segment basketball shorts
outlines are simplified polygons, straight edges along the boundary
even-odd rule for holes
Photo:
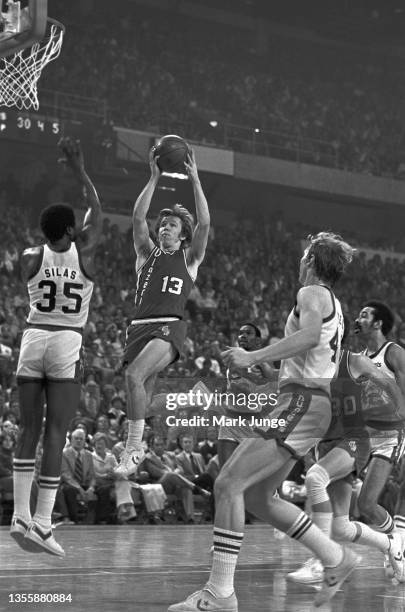
[[[239,443],[248,438],[253,438],[259,436],[259,434],[253,430],[251,426],[247,425],[220,425],[218,433],[218,440],[227,440]]]
[[[124,366],[132,362],[152,338],[160,338],[172,344],[175,350],[176,355],[172,362],[177,361],[181,355],[187,331],[187,323],[181,320],[164,323],[161,322],[140,324],[132,324],[127,327],[126,338],[123,357],[123,364]]]
[[[280,425],[276,428],[257,427],[253,430],[266,439],[275,439],[279,445],[285,447],[295,459],[299,459],[307,454],[325,435],[329,427],[331,419],[331,400],[327,393],[320,389],[312,389],[296,384],[288,384],[281,388],[278,398],[278,405],[271,411],[271,420],[278,418],[279,422],[283,420],[286,425]]]
[[[82,336],[80,332],[69,329],[64,329],[53,331],[30,327],[23,332],[17,369],[17,378],[24,380],[32,380],[45,379],[53,381],[80,381],[82,373]]]
[[[272,418],[274,408],[271,404],[263,407],[260,412],[240,412],[225,408],[225,417],[237,420],[239,418],[245,422],[244,424],[240,423],[230,425],[224,424],[219,426],[218,439],[233,441],[239,443],[248,438],[256,438],[260,436],[252,425],[248,424],[252,419],[261,420],[268,417]]]
[[[332,440],[321,440],[316,448],[316,461],[317,461],[326,456],[333,448],[340,448],[344,450],[353,458],[354,462],[353,472],[359,475],[367,464],[370,456],[370,441],[366,432],[363,432],[358,434],[348,435],[348,437]]]
[[[374,457],[380,457],[394,464],[398,463],[405,451],[405,434],[404,430],[382,431],[370,428],[367,428],[370,437],[371,455],[370,460]]]

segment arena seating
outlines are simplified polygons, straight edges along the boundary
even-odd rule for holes
[[[268,50],[261,56],[252,32],[210,22],[178,14],[176,36],[172,35],[165,12],[133,4],[126,19],[111,6],[108,16],[101,10],[92,14],[92,37],[87,36],[88,22],[77,12],[68,11],[66,3],[58,0],[54,9],[60,19],[68,24],[69,31],[61,57],[44,72],[41,82],[43,88],[106,100],[111,119],[117,125],[164,133],[182,132],[188,139],[255,153],[337,167],[356,172],[401,178],[403,171],[403,132],[404,118],[402,81],[395,76],[402,68],[396,59],[376,55],[371,57],[357,50],[331,48],[297,40],[281,46],[277,38],[268,40]],[[213,128],[209,121],[215,121],[219,124]]]

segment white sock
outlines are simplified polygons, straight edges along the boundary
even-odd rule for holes
[[[139,419],[135,420],[128,420],[128,437],[126,445],[126,449],[130,451],[134,450],[138,451],[142,449],[142,439],[144,430],[145,420],[143,419]]]
[[[39,484],[39,490],[36,511],[33,520],[37,522],[45,529],[51,529],[51,517],[59,484],[60,478],[56,477],[40,476],[38,484]]]
[[[335,518],[334,517],[333,526],[337,536],[345,540],[357,543],[363,545],[367,545],[377,549],[385,553],[389,550],[390,544],[390,540],[387,534],[376,531],[363,523],[356,521],[350,521],[349,516],[340,516]]]
[[[207,586],[212,587],[215,593],[221,597],[229,597],[234,591],[234,575],[239,551],[241,547],[244,533],[235,532],[214,527],[214,547],[213,562],[210,577]]]
[[[403,541],[405,542],[405,516],[397,515],[395,515],[394,518],[395,526],[396,530],[400,533]]]
[[[324,566],[329,567],[335,567],[340,564],[343,558],[343,550],[341,546],[329,538],[325,536],[319,528],[313,524],[310,518],[302,511],[290,528],[286,532],[290,537],[299,541],[313,552],[318,559],[320,559]]]
[[[31,490],[34,474],[35,459],[20,459],[14,458],[13,463],[14,512],[15,514],[26,522],[31,521],[30,500]]]
[[[331,533],[333,514],[332,512],[318,512],[314,511],[312,514],[312,520],[314,524],[328,537],[330,537]]]

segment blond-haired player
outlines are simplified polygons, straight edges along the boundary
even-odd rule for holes
[[[263,362],[282,360],[279,381],[280,392],[279,403],[271,415],[285,421],[285,427],[280,427],[276,436],[271,430],[256,429],[257,437],[242,441],[222,469],[215,483],[216,512],[214,531],[214,555],[210,577],[205,587],[182,602],[169,607],[169,612],[190,612],[198,610],[236,612],[238,607],[234,587],[234,573],[244,533],[245,495],[247,489],[252,504],[265,507],[260,514],[277,528],[304,544],[322,560],[325,568],[325,580],[315,603],[320,604],[330,599],[359,561],[358,556],[326,537],[298,507],[273,495],[300,456],[304,456],[324,435],[331,419],[330,383],[336,373],[343,330],[343,318],[339,301],[335,298],[332,288],[352,259],[353,249],[337,235],[324,232],[310,238],[310,243],[301,260],[299,278],[302,287],[297,294],[296,303],[287,320],[284,338],[277,343],[251,352],[236,347],[225,351],[223,357],[228,366],[249,367]]]

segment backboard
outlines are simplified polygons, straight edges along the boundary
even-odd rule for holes
[[[20,0],[16,2],[12,0],[1,0],[2,7],[0,25],[0,57],[9,56],[43,39],[45,35],[47,24],[47,0]]]
[[[65,30],[64,25],[57,21],[48,17],[47,12],[47,0],[0,0],[1,4],[0,25],[0,106],[15,106],[20,109],[38,109],[39,105],[38,100],[37,83],[45,66],[59,56],[61,49]]]

